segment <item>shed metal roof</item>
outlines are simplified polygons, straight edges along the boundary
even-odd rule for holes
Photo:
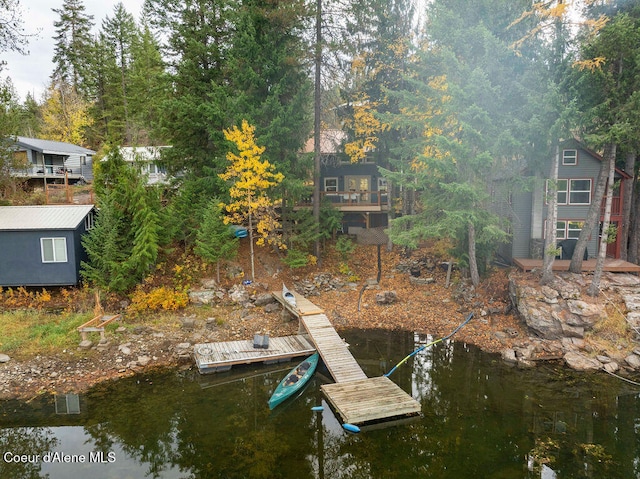
[[[95,151],[76,145],[68,143],[49,140],[45,140],[23,137],[17,137],[17,142],[18,146],[38,151],[42,153],[64,155],[78,154],[81,155],[94,155]]]
[[[39,230],[64,230],[75,229],[84,219],[94,207],[94,205],[48,205],[46,206],[0,206],[0,231]]]

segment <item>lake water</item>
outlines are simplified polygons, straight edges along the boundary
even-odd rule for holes
[[[602,373],[591,374],[575,373],[561,366],[547,365],[524,371],[505,364],[499,358],[459,342],[447,342],[424,350],[398,369],[390,378],[422,404],[422,417],[404,422],[367,429],[358,434],[346,433],[320,394],[320,385],[329,378],[320,369],[299,397],[270,411],[266,402],[280,379],[295,363],[238,367],[226,373],[203,376],[194,371],[170,371],[107,383],[84,394],[40,397],[28,402],[0,401],[0,479],[44,478],[57,479],[222,478],[304,479],[309,478],[389,479],[422,478],[438,479],[489,478],[501,479],[640,478],[640,389]],[[341,333],[350,344],[353,355],[370,377],[382,375],[411,351],[433,338],[403,332],[351,331]],[[310,410],[317,404],[326,406],[321,413]]]

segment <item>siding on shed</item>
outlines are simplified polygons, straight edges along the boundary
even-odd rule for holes
[[[93,210],[93,206],[79,205],[70,206],[46,206],[0,207],[0,280],[0,286],[8,287],[23,286],[60,286],[75,285],[80,282],[80,271],[81,261],[86,260],[86,254],[81,243],[81,237],[86,231],[85,219]],[[41,238],[65,238],[67,261],[52,263],[42,262]]]

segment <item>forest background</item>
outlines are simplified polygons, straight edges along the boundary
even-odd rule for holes
[[[509,224],[492,209],[497,187],[533,189],[552,176],[558,141],[576,136],[604,156],[601,193],[613,163],[637,179],[640,6],[636,1],[434,0],[422,3],[409,0],[196,0],[192,2],[146,0],[139,22],[120,4],[97,26],[81,0],[64,0],[57,13],[54,59],[49,88],[43,98],[19,100],[8,77],[0,84],[0,201],[7,205],[34,202],[9,173],[16,165],[10,148],[16,135],[69,142],[97,150],[94,189],[101,216],[84,243],[90,259],[82,268],[87,283],[120,295],[136,290],[168,257],[196,252],[205,263],[215,264],[234,255],[228,221],[254,221],[259,240],[276,248],[286,264],[295,267],[322,260],[322,243],[339,226],[339,214],[319,201],[320,130],[337,129],[345,131],[345,159],[375,162],[393,189],[394,207],[388,233],[395,244],[411,248],[428,238],[449,239],[451,255],[467,269],[475,285],[499,243],[508,240]],[[175,180],[170,187],[149,187],[140,171],[125,165],[118,146],[171,145],[163,150],[162,163]],[[29,45],[19,13],[20,0],[8,0],[0,6],[0,51],[20,51]],[[636,216],[639,197],[636,187],[627,189],[629,207],[622,229],[622,258],[638,263],[640,228]],[[180,304],[195,268],[187,269],[185,260],[174,265],[173,302]],[[314,210],[294,210],[293,205],[314,194]],[[314,154],[300,155],[307,140],[314,137]],[[555,240],[550,233],[545,257],[553,259]]]

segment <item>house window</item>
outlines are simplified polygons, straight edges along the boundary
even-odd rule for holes
[[[388,186],[387,179],[385,178],[378,178],[377,182],[378,184],[378,191],[382,193],[386,193],[388,190]]]
[[[326,177],[328,178],[324,178],[324,191],[334,193],[338,191],[338,179],[334,177]]]
[[[581,231],[584,225],[584,221],[568,220],[558,220],[556,224],[556,236],[558,240],[571,239],[578,239]]]
[[[584,225],[584,221],[567,221],[567,233],[566,238],[575,239],[577,240]]]
[[[564,149],[562,155],[562,164],[572,166],[577,164],[577,150],[573,149]]]
[[[571,179],[557,179],[557,205],[589,205],[591,202],[591,179],[581,179],[577,180]],[[549,184],[549,180],[546,181],[546,197],[548,198],[550,186]]]
[[[564,179],[558,179],[556,183],[557,187],[557,205],[566,205],[568,196],[568,180]],[[548,198],[550,193],[550,189],[549,180],[547,180],[546,185],[546,198]]]
[[[591,203],[591,179],[585,179],[581,180],[569,180],[569,204],[575,205],[579,204],[588,205]]]
[[[41,254],[43,263],[63,263],[67,262],[67,257],[66,238],[62,237],[63,238],[41,238]]]
[[[80,163],[81,165],[85,165],[87,164],[86,161],[86,156],[81,156],[80,159]]]

